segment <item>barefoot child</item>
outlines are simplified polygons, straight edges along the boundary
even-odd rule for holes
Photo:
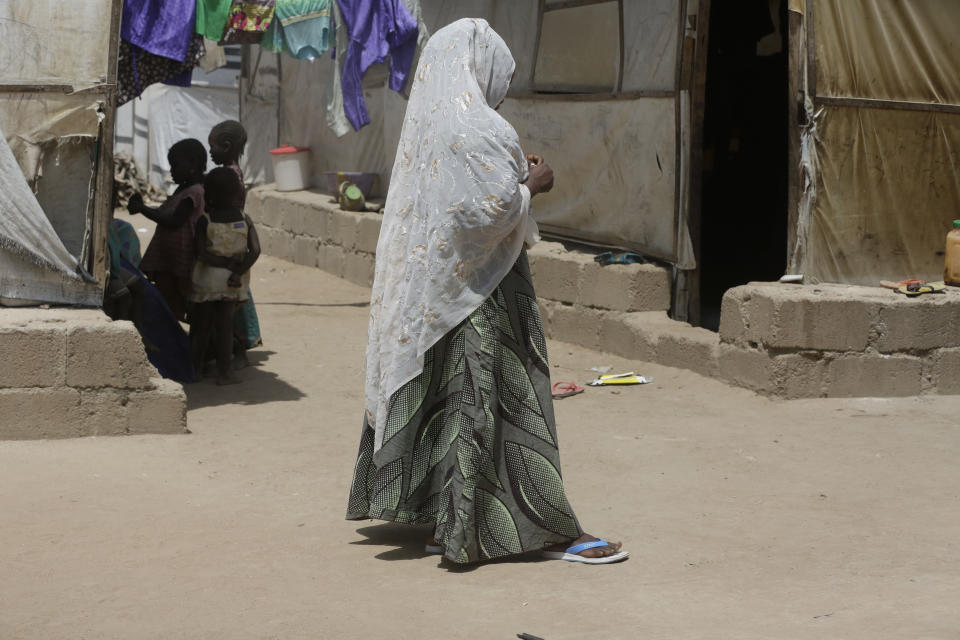
[[[233,170],[239,178],[242,186],[245,180],[238,161],[244,152],[247,139],[247,134],[242,124],[234,120],[226,120],[214,126],[208,137],[211,160],[216,164]],[[238,369],[247,366],[248,362],[246,351],[262,344],[258,319],[252,295],[248,289],[247,293],[249,300],[238,305],[234,318],[234,367]],[[245,188],[240,191],[239,206],[242,211],[245,206],[246,193]]]
[[[194,235],[194,228],[204,208],[204,201],[202,180],[206,167],[207,153],[201,142],[195,139],[185,139],[173,144],[168,153],[171,177],[178,186],[175,192],[158,208],[146,207],[140,194],[135,194],[131,197],[127,207],[130,214],[142,214],[157,223],[157,228],[140,264],[140,268],[156,285],[174,316],[180,321],[186,320],[187,301],[191,287],[191,275],[196,257]]]
[[[234,375],[231,360],[233,333],[233,317],[236,305],[248,300],[249,270],[259,257],[260,252],[259,241],[251,220],[238,208],[239,194],[243,187],[235,172],[228,168],[223,167],[212,170],[204,181],[206,211],[198,221],[195,234],[197,258],[193,271],[191,300],[194,304],[192,315],[192,341],[191,348],[196,371],[201,372],[212,331],[216,342],[217,384],[232,384],[239,381]]]

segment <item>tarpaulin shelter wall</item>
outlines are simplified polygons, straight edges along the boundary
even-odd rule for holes
[[[238,98],[238,79],[241,61],[241,46],[225,46],[225,66],[208,73],[198,67],[193,70],[191,87],[170,86],[163,84],[154,84],[146,88],[141,96],[126,103],[117,109],[115,151],[132,156],[140,172],[155,186],[167,192],[174,186],[170,180],[167,152],[174,143],[185,138],[196,138],[206,145],[210,129],[224,119],[240,119],[240,102]],[[260,157],[259,145],[255,142],[248,145],[246,154],[240,160],[246,181],[253,183],[262,183],[272,180],[263,161],[251,160],[251,154]],[[273,139],[266,142],[269,148],[275,145],[276,123],[272,125]]]
[[[956,36],[960,17],[960,4],[954,0],[790,0],[792,93],[796,107],[792,132],[789,254],[791,269],[815,281],[875,285],[879,279],[898,280],[908,276],[933,280],[942,278],[944,238],[952,220],[960,216],[960,39]]]
[[[112,137],[120,0],[85,0],[65,4],[54,0],[32,0],[28,2],[5,2],[0,9],[0,130],[41,210],[26,201],[30,194],[18,188],[13,193],[20,206],[5,205],[0,233],[0,296],[5,304],[47,302],[99,306],[107,267],[106,239],[112,186]],[[17,229],[29,224],[34,230],[32,243],[17,241]],[[65,255],[85,272],[71,270],[49,256]],[[47,221],[26,218],[42,211]]]
[[[509,45],[518,64],[509,96],[499,111],[516,127],[526,151],[544,154],[558,175],[553,192],[537,198],[535,214],[544,231],[563,237],[596,244],[638,250],[689,269],[696,265],[687,225],[691,138],[691,68],[697,13],[706,0],[571,0],[420,0],[421,19],[431,33],[459,17],[486,18]],[[386,87],[385,69],[372,68],[363,81],[371,125],[339,139],[326,124],[323,107],[334,64],[329,56],[308,62],[261,53],[254,46],[247,54],[241,113],[249,131],[268,131],[270,85],[279,77],[279,141],[310,147],[315,185],[322,186],[321,173],[334,170],[373,171],[388,181],[407,103]],[[280,68],[278,74],[264,73],[266,59]]]

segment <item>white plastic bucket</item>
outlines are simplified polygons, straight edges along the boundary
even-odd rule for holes
[[[309,163],[309,147],[296,147],[289,145],[284,145],[270,151],[274,173],[276,191],[295,191],[307,188],[310,174]]]

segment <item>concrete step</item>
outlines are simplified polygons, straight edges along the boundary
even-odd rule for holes
[[[180,384],[162,379],[146,357],[140,337],[132,323],[112,321],[100,311],[78,309],[0,308],[0,382],[0,439],[31,439],[143,433],[182,433],[186,431],[186,397]]]

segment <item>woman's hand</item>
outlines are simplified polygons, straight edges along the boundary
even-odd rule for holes
[[[144,205],[143,198],[139,193],[134,193],[130,198],[127,205],[127,209],[130,214],[135,214],[142,213]]]
[[[526,157],[529,164],[529,174],[527,179],[524,184],[529,188],[532,197],[540,193],[551,191],[554,183],[554,173],[547,163],[543,161],[542,157],[531,154]]]

